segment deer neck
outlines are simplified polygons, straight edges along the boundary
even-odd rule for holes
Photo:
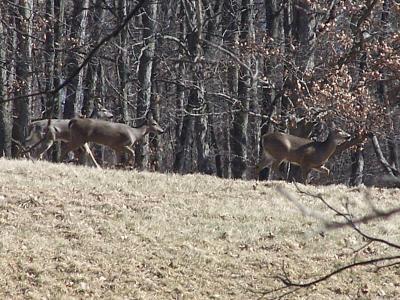
[[[143,125],[140,127],[135,128],[138,136],[138,138],[142,138],[143,137],[150,132],[150,127],[146,125]]]
[[[335,151],[337,146],[337,142],[335,134],[331,131],[330,131],[327,138],[324,142],[321,143],[325,149],[325,151],[331,154]]]

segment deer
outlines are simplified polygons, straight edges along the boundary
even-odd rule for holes
[[[323,142],[315,141],[307,138],[303,138],[292,135],[279,132],[269,133],[262,136],[263,155],[260,161],[256,166],[256,170],[257,174],[266,167],[271,167],[274,172],[280,173],[279,167],[283,160],[300,166],[303,183],[307,184],[308,173],[313,170],[330,175],[330,170],[324,165],[334,153],[337,147],[341,142],[350,138],[350,135],[332,124],[332,127],[329,131],[327,139]]]
[[[134,155],[133,145],[139,140],[149,133],[161,134],[165,132],[158,123],[151,117],[145,120],[144,124],[138,127],[132,127],[126,124],[94,119],[81,119],[77,118],[73,119],[69,122],[70,140],[62,155],[63,158],[70,152],[82,146],[86,143],[92,142],[98,144],[110,147],[115,151],[117,155],[121,153],[128,153],[129,156],[128,161],[130,159],[134,160],[135,153]]]
[[[39,143],[43,143],[44,145],[43,149],[37,154],[38,158],[41,160],[45,154],[52,146],[56,141],[60,141],[64,142],[68,144],[70,141],[70,133],[68,125],[71,119],[50,119],[50,121],[46,119],[31,122],[28,128],[29,135],[26,139],[25,144],[29,147],[33,147]],[[110,119],[114,116],[110,111],[105,108],[101,106],[95,108],[90,118]],[[96,167],[100,167],[94,157],[88,145],[84,144],[82,146],[84,150],[90,157],[92,161]]]

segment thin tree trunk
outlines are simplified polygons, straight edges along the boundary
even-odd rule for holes
[[[394,119],[389,109],[387,115],[387,120],[389,125],[390,131],[387,136],[387,148],[389,153],[388,161],[391,166],[399,170],[399,151],[398,146],[396,142],[396,132],[394,126]],[[382,7],[382,12],[380,20],[382,27],[386,30],[384,31],[386,35],[390,32],[393,32],[394,28],[392,28],[389,17],[390,10],[393,5],[393,0],[384,0]],[[387,86],[386,82],[387,82],[385,74],[383,72],[382,76],[383,80],[379,81],[377,86],[377,90],[380,100],[384,103],[386,107],[391,107],[390,102],[388,98]],[[379,37],[379,42],[383,43],[385,39],[385,35]]]
[[[78,46],[80,51],[84,51],[86,50],[82,47],[86,44],[86,36],[88,20],[89,2],[89,0],[81,0],[82,2],[82,6],[81,17],[78,35]],[[75,111],[79,111],[79,107],[83,106],[82,105],[84,91],[83,86],[83,81],[85,73],[86,68],[84,68],[77,76],[77,83],[75,97],[76,97],[75,102],[77,107]],[[78,58],[78,67],[82,62],[82,58]]]
[[[137,118],[140,120],[144,120],[148,115],[150,111],[150,107],[152,86],[152,71],[155,48],[155,41],[156,25],[155,21],[157,16],[158,2],[150,2],[144,5],[145,12],[142,16],[143,30],[143,37],[144,43],[139,62],[138,81],[139,79],[139,88],[137,104]],[[149,157],[149,147],[148,143],[149,139],[147,135],[137,144],[135,154],[136,158],[135,162],[138,168],[141,169],[148,167]]]
[[[161,153],[164,147],[160,142],[159,144],[159,139],[157,135],[153,134],[150,134],[150,138],[149,145],[150,143],[149,160],[149,169],[152,171],[160,171],[162,166],[160,166],[161,158]],[[155,120],[160,120],[160,100],[158,94],[153,93],[152,99],[151,102],[151,111],[152,115]],[[157,91],[156,87],[153,86],[153,90],[156,92]]]
[[[196,161],[197,165],[197,170],[202,173],[211,174],[212,170],[210,163],[209,152],[209,144],[207,138],[208,125],[207,106],[204,96],[204,72],[201,60],[204,55],[201,43],[203,35],[202,31],[203,23],[203,9],[201,0],[197,0],[193,2],[182,1],[182,8],[186,21],[188,30],[186,38],[190,61],[189,69],[192,76],[191,78],[192,84],[189,91],[188,100],[188,104],[186,108],[189,114],[184,117],[184,122],[180,138],[182,152],[180,154],[178,163],[181,167],[180,171],[193,169],[186,166],[194,160],[188,156],[193,153],[192,143],[193,139],[196,143],[197,157]]]
[[[16,21],[14,9],[17,9],[13,5],[9,5],[7,10],[12,28],[8,28],[8,33],[11,47],[6,48],[6,61],[9,63],[6,70],[8,74],[7,79],[7,84],[4,86],[12,86],[12,84],[16,79],[16,71],[17,51],[14,50],[18,48],[17,47],[18,39],[16,30],[14,30],[16,27]],[[13,149],[13,145],[12,141],[13,135],[13,128],[14,122],[13,118],[14,104],[15,103],[11,102],[9,107],[10,111],[10,115],[9,124],[5,124],[10,127],[5,129],[11,130],[7,134],[10,134],[10,141],[5,140],[10,156],[14,156]],[[8,88],[8,97],[13,98],[18,94],[14,88]]]
[[[119,80],[119,103],[121,122],[126,123],[130,122],[130,117],[128,105],[128,81],[129,59],[127,46],[128,38],[128,28],[124,28],[121,32],[119,37],[118,46],[119,51],[117,59],[117,64]],[[118,13],[120,20],[126,19],[127,14],[127,0],[118,0]]]
[[[284,63],[275,55],[270,58],[266,58],[264,69],[264,74],[268,74],[271,82],[271,87],[266,87],[263,92],[264,100],[261,106],[262,115],[267,116],[268,117],[263,117],[260,132],[260,137],[270,131],[271,124],[270,121],[272,115],[281,116],[282,98],[282,94],[280,91],[283,87],[284,67]],[[286,10],[282,0],[264,0],[265,7],[266,29],[269,37],[271,37],[275,47],[279,49],[282,56],[285,54],[285,41],[284,18]],[[257,177],[261,180],[267,180],[270,176],[269,168],[266,168],[259,173]],[[260,144],[260,150],[259,157],[263,156],[263,150]],[[265,47],[270,47],[270,42],[268,42]]]
[[[216,175],[222,178],[223,176],[223,170],[222,155],[221,155],[216,136],[215,131],[213,119],[213,114],[210,114],[209,119],[209,127],[211,138],[211,144],[214,150],[215,160]]]
[[[188,130],[187,126],[188,120],[190,116],[183,117],[183,113],[185,98],[185,90],[182,85],[178,85],[176,93],[176,105],[177,113],[175,129],[175,149],[173,169],[174,172],[183,172],[183,165],[185,154],[184,148],[185,146],[185,140],[186,134],[184,131]],[[180,60],[178,69],[180,70],[178,80],[182,80],[185,76],[185,69],[182,62]]]
[[[193,97],[193,99],[196,104],[195,131],[197,155],[198,172],[206,174],[212,174],[212,169],[210,163],[209,150],[209,143],[207,139],[208,125],[208,115],[207,117],[208,109],[206,101],[205,103],[204,71],[201,62],[201,57],[204,56],[204,50],[202,47],[201,42],[203,38],[203,26],[204,22],[203,17],[203,7],[202,0],[196,0],[195,14],[196,22],[196,27],[197,27],[189,41],[193,42],[193,44],[189,43],[188,47],[194,62],[193,82],[196,87],[191,89],[189,97]]]
[[[239,71],[238,92],[238,101],[237,105],[233,107],[234,111],[231,132],[232,167],[232,174],[233,178],[246,178],[247,152],[247,146],[248,140],[247,135],[249,103],[249,89],[251,85],[251,75],[247,69],[241,66]],[[249,28],[253,28],[254,14],[253,10],[254,6],[253,0],[243,0],[242,3],[241,22],[240,31],[240,41],[244,44],[251,42],[250,32]],[[246,61],[247,66],[251,66],[251,59],[249,57]]]
[[[100,67],[99,60],[95,60],[88,64],[85,78],[85,82],[83,92],[83,96],[81,114],[85,116],[91,116],[94,110],[95,98],[100,102],[98,95],[96,95],[96,91],[98,84],[98,70]],[[103,22],[104,16],[104,10],[102,6],[103,0],[96,0],[95,5],[94,12],[89,23],[91,28],[90,33],[93,45],[99,42],[101,33],[100,26]]]
[[[233,53],[237,54],[237,47],[239,40],[239,17],[238,15],[239,7],[238,1],[224,0],[222,12],[223,12],[222,22],[223,24],[223,39],[224,43]],[[232,176],[232,172],[231,134],[230,129],[232,126],[232,121],[233,117],[232,114],[228,114],[224,121],[223,132],[223,147],[224,151],[223,164],[223,173],[225,178],[229,178]],[[226,74],[226,83],[228,87],[229,96],[236,100],[238,96],[239,68],[235,64],[229,64]],[[227,106],[226,109],[229,110],[232,108]]]
[[[63,117],[67,119],[74,118],[76,114],[77,110],[77,99],[79,99],[79,87],[81,78],[81,74],[72,79],[71,83],[67,87],[67,92],[64,106]],[[82,21],[85,17],[85,13],[81,16],[84,6],[87,0],[83,2],[80,0],[73,0],[73,12],[71,18],[71,32],[69,36],[69,41],[79,41],[79,45],[82,41],[80,40],[82,31],[81,29]],[[66,64],[67,74],[73,73],[78,67],[80,63],[80,59],[75,51],[70,51],[66,60]]]
[[[56,35],[56,25],[58,21],[58,17],[55,12],[56,10],[55,5],[56,0],[46,0],[46,37],[45,48],[46,50],[44,54],[45,65],[44,69],[48,79],[46,83],[46,90],[53,90],[55,86],[55,69],[57,65],[56,62],[56,53],[55,49]],[[49,105],[51,105],[51,99],[47,99],[46,103],[43,103],[44,116],[47,117],[51,108]]]
[[[188,121],[191,117],[185,114],[184,115],[185,100],[186,94],[183,85],[178,84],[176,90],[176,113],[175,138],[175,148],[173,168],[173,172],[179,172],[183,173],[184,167],[184,163],[186,154],[185,149],[185,142],[188,132]],[[177,66],[178,72],[177,78],[179,82],[183,82],[186,78],[186,69],[183,60],[184,55],[181,53],[179,53]],[[187,34],[187,26],[186,22],[181,22],[179,31],[181,41],[185,38]],[[184,8],[182,1],[179,1],[179,18],[181,18],[185,15]]]
[[[12,134],[11,117],[11,102],[1,102],[0,105],[0,157],[4,156],[9,157],[11,156],[11,138]],[[3,26],[3,22],[0,22],[0,62],[7,62],[8,60],[6,53],[6,46],[8,38],[7,36],[7,32]],[[6,65],[2,63],[0,71],[0,97],[1,101],[6,100],[6,91],[5,89],[7,81],[7,69]],[[4,15],[3,7],[0,7],[0,15]]]
[[[382,166],[390,176],[400,176],[400,174],[399,170],[391,166],[386,159],[383,154],[378,140],[376,136],[374,134],[370,134],[370,138],[372,142],[375,152],[379,162],[380,162]]]
[[[19,84],[16,94],[20,96],[30,94],[32,81],[31,75],[32,47],[31,39],[32,23],[33,0],[21,0],[15,2],[18,12],[16,19],[17,41],[17,50],[16,48],[17,55],[16,74]],[[26,130],[29,120],[29,115],[30,101],[28,97],[23,97],[14,101],[14,112],[15,118],[13,124],[12,134],[13,138],[23,144],[24,144],[26,135]],[[15,143],[12,148],[13,157],[18,153],[18,147]]]
[[[357,186],[362,184],[363,182],[364,162],[364,157],[363,150],[359,148],[357,151],[353,152],[351,158],[352,162],[351,171],[350,186]]]
[[[315,3],[304,0],[291,2],[289,10],[288,21],[289,31],[292,35],[289,39],[291,43],[298,43],[296,57],[296,63],[300,70],[305,72],[313,70],[315,62],[316,25],[315,8]],[[290,181],[294,180],[298,182],[302,180],[302,175],[298,166],[291,164],[288,174],[288,178]],[[303,130],[299,136],[304,137],[308,137],[307,127],[302,128],[298,128]],[[292,101],[297,108],[297,98],[292,96]],[[289,82],[295,82],[295,77]],[[292,16],[289,15],[291,11]]]
[[[65,4],[64,0],[50,0],[47,4],[47,9],[49,14],[52,13],[48,18],[52,20],[48,25],[50,30],[47,34],[49,35],[49,39],[46,44],[46,49],[49,54],[49,58],[51,66],[49,66],[49,72],[53,73],[47,84],[47,88],[51,90],[54,87],[59,85],[64,79],[64,56],[62,51],[56,51],[64,47],[65,25],[64,13],[65,11]],[[62,114],[62,110],[61,109],[62,105],[65,101],[66,93],[64,88],[55,95],[48,95],[44,117],[49,118],[61,118]],[[52,161],[56,162],[60,160],[61,150],[61,144],[57,142],[52,152]]]

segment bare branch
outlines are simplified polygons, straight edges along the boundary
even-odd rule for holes
[[[281,280],[287,287],[300,287],[304,288],[312,286],[324,281],[335,275],[336,275],[346,270],[356,267],[374,264],[380,262],[398,260],[400,259],[400,255],[395,255],[397,256],[392,256],[376,258],[374,259],[357,262],[346,265],[335,270],[330,273],[319,278],[305,283],[294,282],[289,278],[286,276],[277,276],[277,279]],[[395,263],[399,265],[400,261]]]
[[[73,72],[67,79],[58,86],[55,89],[41,92],[36,92],[31,94],[14,97],[6,100],[2,99],[0,103],[4,103],[27,97],[32,97],[47,94],[55,96],[58,92],[71,82],[90,61],[101,47],[113,38],[117,36],[121,31],[137,13],[142,6],[145,2],[145,0],[139,0],[137,4],[129,13],[119,26],[116,27],[111,33],[104,37],[93,47],[79,67],[75,70]],[[52,109],[54,112],[54,103]]]
[[[394,177],[398,177],[400,174],[400,172],[395,168],[390,165],[385,158],[381,150],[378,139],[377,139],[376,135],[371,133],[369,136],[371,140],[374,147],[375,152],[377,157],[381,164],[389,174],[390,176]]]
[[[354,230],[359,234],[368,240],[369,240],[385,244],[396,249],[400,249],[400,245],[391,242],[380,238],[373,237],[365,233],[359,229],[356,225],[380,218],[389,217],[395,214],[400,213],[400,207],[387,212],[378,211],[370,215],[365,216],[358,219],[354,220],[346,213],[340,211],[332,206],[323,198],[321,194],[316,195],[302,190],[299,187],[296,183],[294,183],[299,193],[308,195],[321,201],[331,210],[339,216],[343,217],[346,221],[342,223],[338,222],[325,223],[326,229],[335,229],[343,227],[350,227]]]

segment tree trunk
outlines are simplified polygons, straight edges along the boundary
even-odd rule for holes
[[[196,160],[198,172],[209,174],[213,172],[210,164],[209,151],[209,144],[207,138],[208,123],[207,110],[207,106],[204,96],[204,72],[202,64],[202,60],[204,57],[203,49],[201,43],[203,36],[202,30],[203,24],[203,9],[201,0],[197,0],[193,2],[182,1],[182,8],[186,21],[186,25],[188,29],[186,37],[189,57],[190,61],[189,69],[192,76],[191,78],[192,84],[189,89],[188,102],[186,109],[189,114],[184,117],[181,135],[179,138],[181,145],[181,151],[176,162],[181,167],[180,171],[193,169],[184,165],[190,164],[194,160],[188,156],[193,152],[193,144],[192,146],[193,137],[196,144],[197,159]]]
[[[185,99],[186,95],[184,86],[182,84],[178,84],[176,88],[176,109],[175,142],[174,160],[173,167],[173,171],[183,173],[184,171],[184,166],[185,158],[187,154],[187,147],[185,141],[187,140],[189,132],[189,120],[191,120],[191,116],[184,114],[185,103]],[[178,55],[177,71],[178,70],[177,78],[178,82],[183,82],[186,78],[186,69],[183,60],[184,56],[181,52]],[[187,33],[187,22],[181,22],[179,26],[180,26],[180,39],[182,40],[186,37]],[[184,7],[182,1],[180,1],[179,13],[179,17],[182,18],[185,16],[185,12]]]
[[[55,28],[57,20],[58,19],[55,13],[55,0],[46,0],[46,31],[45,35],[46,37],[44,59],[45,63],[44,67],[44,71],[47,76],[46,86],[46,90],[53,90],[55,86],[55,79],[56,57],[55,44],[56,34],[56,30]],[[49,111],[51,110],[52,100],[47,96],[45,103],[42,103],[42,111],[44,112],[43,116],[45,117],[49,116]]]
[[[232,169],[232,174],[233,178],[246,178],[247,152],[247,134],[248,122],[249,100],[249,89],[251,85],[251,74],[245,67],[241,66],[239,71],[238,90],[238,103],[233,107],[234,111],[231,133]],[[253,10],[254,6],[253,0],[243,0],[242,3],[241,22],[240,29],[240,40],[243,45],[248,44],[251,40],[250,32],[252,32],[254,17],[253,18],[254,12]],[[251,66],[251,59],[248,57],[245,62],[249,68]]]
[[[279,56],[273,55],[272,57],[268,57],[264,63],[264,74],[269,74],[271,86],[266,86],[263,91],[264,100],[261,106],[261,112],[263,116],[261,125],[260,136],[262,136],[267,133],[272,129],[270,119],[274,114],[280,118],[282,113],[281,109],[282,105],[282,95],[281,91],[283,87],[284,67],[284,63],[279,58]],[[264,0],[265,5],[266,29],[268,36],[272,39],[274,47],[278,48],[283,56],[285,52],[285,41],[284,18],[285,15],[284,4],[282,0]],[[257,177],[261,180],[266,180],[271,176],[269,168],[266,168],[259,173]],[[263,156],[263,150],[260,144],[260,150],[259,157]],[[270,47],[270,42],[267,42],[266,47]]]
[[[161,155],[159,154],[163,152],[164,145],[162,145],[159,141],[158,136],[154,134],[150,134],[150,138],[149,147],[150,148],[149,155],[149,169],[152,171],[159,171],[163,168],[160,165],[161,159]],[[158,121],[159,119],[160,121],[160,100],[158,94],[154,93],[153,94],[151,102],[151,113],[154,119]],[[153,90],[156,91],[158,90],[156,89],[153,84]]]
[[[99,95],[96,95],[96,91],[98,84],[98,76],[100,65],[100,61],[96,59],[88,64],[85,79],[85,84],[84,84],[82,105],[81,114],[88,117],[92,115],[94,109],[95,99],[101,103]],[[90,32],[91,38],[93,44],[97,44],[99,42],[101,33],[100,26],[104,20],[104,10],[102,6],[103,0],[96,0],[95,5],[94,12],[89,23],[91,28]]]
[[[390,129],[387,138],[387,147],[389,154],[388,161],[390,165],[396,169],[399,169],[399,151],[398,146],[396,142],[396,131],[394,127],[394,123],[395,121],[389,109],[387,115],[387,119]],[[393,0],[384,0],[383,3],[381,18],[380,19],[381,25],[385,30],[384,35],[379,37],[379,42],[384,43],[385,36],[390,32],[394,32],[392,31],[395,30],[390,22],[389,16],[390,18],[389,12],[393,4]],[[385,74],[382,74],[383,79],[378,84],[377,92],[380,99],[385,105],[387,107],[391,107],[390,103],[387,90]]]
[[[223,39],[225,47],[231,50],[235,55],[238,52],[237,45],[239,41],[239,28],[238,21],[239,17],[238,13],[239,9],[238,1],[224,0],[222,12],[223,11],[222,23],[224,35],[223,34]],[[231,134],[230,129],[232,126],[232,121],[233,117],[232,114],[228,114],[224,121],[223,128],[223,147],[224,151],[223,164],[223,176],[229,179],[232,175]],[[226,80],[229,96],[233,99],[237,99],[238,95],[239,69],[235,64],[230,64],[227,69],[226,76]],[[229,111],[231,107],[226,106],[225,110]]]
[[[18,15],[16,18],[17,42],[16,57],[17,55],[16,76],[18,79],[18,87],[15,94],[17,96],[21,96],[30,94],[32,81],[31,73],[32,35],[32,19],[31,19],[33,8],[33,0],[22,0],[14,2],[18,8]],[[22,97],[14,101],[14,114],[15,118],[13,124],[12,135],[14,139],[24,145],[26,134],[26,130],[29,120],[29,114],[30,102],[28,97]],[[13,157],[17,154],[19,149],[17,145],[13,143],[12,150]]]
[[[290,1],[287,24],[290,28],[288,31],[288,46],[291,47],[293,43],[298,50],[296,54],[296,63],[299,69],[304,72],[311,71],[314,69],[315,54],[316,32],[315,3],[305,0],[301,0],[299,1]],[[298,166],[291,164],[288,173],[288,178],[291,182],[294,180],[298,182],[302,180],[302,175]],[[309,133],[304,126],[304,130],[300,136],[305,138]],[[291,97],[295,107],[297,107],[297,97]],[[293,78],[289,82],[293,83],[297,80]],[[292,87],[289,83],[289,88],[293,88]]]
[[[293,32],[295,39],[299,42],[300,46],[300,51],[297,56],[298,58],[297,64],[301,67],[301,69],[306,71],[314,69],[315,59],[316,28],[315,5],[314,3],[307,0],[302,0],[293,2],[293,22],[292,26]]]
[[[69,41],[79,41],[77,46],[81,45],[82,41],[81,39],[84,38],[85,28],[80,27],[85,24],[86,14],[87,16],[86,10],[84,10],[86,4],[88,0],[83,1],[79,0],[73,0],[73,12],[71,18],[71,32],[69,36]],[[74,118],[76,114],[77,110],[77,99],[80,99],[80,87],[81,83],[82,73],[79,74],[79,75],[73,78],[70,84],[66,87],[67,91],[66,97],[65,99],[63,117],[67,119]],[[67,75],[71,74],[79,67],[81,59],[76,52],[70,51],[66,60],[66,65]]]
[[[350,186],[357,186],[362,184],[363,182],[364,162],[364,157],[363,150],[359,148],[357,151],[353,152],[351,157],[352,163],[351,167],[351,171]]]
[[[374,134],[370,134],[370,138],[372,142],[376,156],[377,156],[378,160],[382,166],[390,176],[395,177],[396,177],[400,176],[400,174],[399,170],[391,166],[386,159],[383,154],[378,140],[376,136]]]
[[[155,21],[157,16],[158,2],[150,2],[144,5],[145,12],[142,16],[143,30],[143,36],[144,44],[141,52],[141,56],[139,62],[139,69],[138,74],[139,88],[137,104],[137,118],[142,121],[151,113],[150,108],[152,85],[152,71],[155,47],[155,43],[156,25]],[[135,162],[137,166],[141,170],[148,167],[149,157],[149,137],[145,136],[136,146],[135,153],[136,158]]]
[[[47,83],[47,89],[50,90],[59,85],[64,81],[63,71],[64,69],[64,56],[62,51],[57,51],[58,48],[62,49],[64,45],[65,27],[65,23],[64,12],[65,4],[64,0],[49,0],[47,3],[47,11],[49,15],[48,29],[49,29],[47,33],[48,37],[46,44],[46,48],[48,55],[49,63],[48,70],[50,77]],[[66,93],[64,88],[55,95],[52,94],[47,96],[46,108],[43,117],[48,118],[61,118],[62,112],[62,103],[64,103]],[[60,160],[61,150],[60,143],[56,143],[51,153],[52,161],[56,162]]]
[[[81,17],[78,35],[78,50],[86,52],[87,47],[85,47],[86,43],[86,38],[88,19],[89,4],[89,0],[81,0],[82,4]],[[83,83],[86,67],[77,75],[77,84],[75,96],[76,97],[75,102],[77,107],[76,110],[77,112],[80,106],[81,109],[83,97],[84,92]],[[78,67],[82,63],[83,59],[78,57]]]
[[[198,172],[206,174],[212,174],[213,171],[210,164],[209,150],[209,143],[207,139],[208,125],[208,118],[207,114],[208,110],[207,103],[205,102],[204,71],[201,61],[204,56],[204,54],[201,43],[203,36],[203,26],[204,22],[203,17],[203,7],[202,0],[196,0],[195,15],[195,21],[192,25],[196,25],[196,29],[190,37],[188,46],[194,65],[193,80],[195,88],[191,88],[189,97],[192,98],[196,108],[195,127],[195,131],[197,154],[197,158]]]
[[[9,157],[11,156],[11,138],[12,134],[11,117],[11,102],[2,102],[7,100],[6,97],[6,89],[5,89],[7,81],[7,68],[5,64],[8,60],[6,53],[6,46],[8,38],[7,36],[7,32],[4,27],[2,22],[0,22],[0,62],[2,62],[0,73],[0,124],[0,157],[4,156]],[[0,7],[0,15],[4,15],[2,7]]]
[[[214,150],[215,160],[215,164],[216,174],[217,176],[222,178],[223,176],[223,171],[222,156],[219,148],[218,143],[215,132],[213,118],[213,111],[210,115],[209,120],[209,124],[211,140],[211,144]]]
[[[129,87],[128,82],[129,58],[127,51],[128,33],[128,28],[125,27],[120,33],[119,37],[118,46],[118,54],[117,61],[119,88],[119,103],[121,122],[126,123],[130,122],[130,117],[128,105],[128,91]],[[118,11],[119,19],[122,20],[126,18],[127,14],[127,0],[118,0]]]

